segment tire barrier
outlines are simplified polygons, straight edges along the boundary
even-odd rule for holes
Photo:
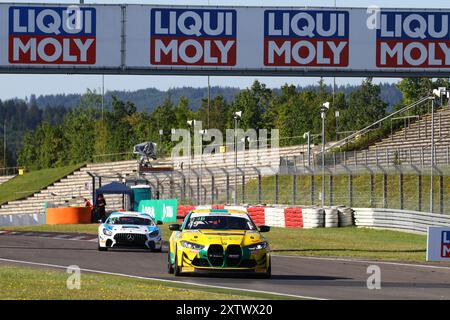
[[[337,209],[338,211],[339,227],[345,227],[354,225],[354,219],[353,212],[355,212],[351,208],[343,206],[338,206]]]
[[[354,208],[355,221],[355,225],[362,227],[372,227],[406,231],[426,234],[429,226],[450,226],[450,215],[428,213],[413,211],[390,209],[364,208]]]
[[[260,225],[264,225],[265,223],[265,207],[263,206],[256,206],[252,207],[246,208],[249,215],[255,224],[259,226]]]
[[[311,228],[328,227],[349,226],[353,224],[353,213],[352,209],[345,207],[332,207],[323,209],[316,207],[290,207],[281,205],[271,206],[239,206],[217,205],[204,205],[200,206],[178,206],[178,210],[177,219],[184,219],[190,210],[201,209],[224,209],[246,211],[257,226],[264,225],[273,227],[292,228]]]
[[[285,222],[285,227],[288,228],[304,228],[302,209],[301,207],[293,207],[291,208],[285,208],[284,212]]]
[[[177,211],[177,218],[180,219],[184,219],[188,213],[192,210],[194,210],[197,208],[194,206],[190,206],[185,205],[181,206],[178,206]]]
[[[267,225],[273,227],[280,227],[284,228],[285,226],[285,209],[283,208],[278,208],[266,207],[264,212],[265,216],[265,225]]]
[[[314,207],[307,207],[302,209],[304,228],[315,228],[324,227],[324,210],[320,208]]]
[[[326,207],[325,209],[324,207],[325,213],[325,227],[328,228],[332,227],[334,228],[339,226],[338,213],[338,211],[336,207]]]

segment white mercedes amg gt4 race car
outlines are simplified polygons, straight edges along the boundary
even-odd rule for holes
[[[148,214],[136,212],[113,212],[104,223],[100,224],[98,231],[98,251],[105,251],[109,248],[127,247],[130,248],[145,248],[153,251],[160,252],[162,244],[161,231],[158,225],[163,223],[159,221],[155,222]]]

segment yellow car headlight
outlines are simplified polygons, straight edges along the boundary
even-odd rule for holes
[[[268,243],[264,241],[265,242],[262,242],[248,246],[246,248],[251,251],[264,249],[267,248],[268,244]]]
[[[194,243],[186,241],[181,241],[180,244],[185,248],[199,250],[203,249],[204,247],[205,246]]]

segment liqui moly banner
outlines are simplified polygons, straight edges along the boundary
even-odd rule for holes
[[[450,9],[388,9],[372,8],[252,7],[184,6],[107,4],[103,5],[31,4],[0,4],[0,73],[89,73],[138,74],[284,76],[392,76],[399,77],[418,76],[447,77],[450,70]]]
[[[211,66],[232,66],[236,65],[236,44],[237,40],[236,35],[236,10],[212,10],[168,9],[152,9],[150,13],[150,63],[154,65],[188,65]]]
[[[264,14],[264,66],[323,66],[346,67],[349,63],[349,13],[344,11],[317,11],[313,10],[309,11],[299,10],[266,10]]]
[[[118,68],[121,64],[121,19],[122,15],[120,6],[90,6],[43,4],[35,5],[27,4],[13,5],[0,4],[0,40],[0,58],[0,66],[7,66],[13,73],[15,66],[21,70],[29,67],[32,73],[36,70],[46,70],[50,68],[58,68],[62,70],[69,68],[76,72],[77,68],[88,68],[94,72],[98,68]]]
[[[392,11],[392,12],[381,12],[381,26],[377,32],[377,67],[382,68],[450,68],[450,35],[449,22],[450,12],[404,12]]]
[[[33,7],[9,7],[9,62],[13,64],[88,64],[93,65],[96,61],[96,12],[95,8]]]

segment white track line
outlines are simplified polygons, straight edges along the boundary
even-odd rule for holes
[[[350,262],[368,264],[379,264],[399,266],[403,266],[419,268],[440,269],[446,270],[450,270],[450,267],[446,266],[425,265],[417,264],[402,263],[398,262],[393,262],[374,260],[359,260],[355,259],[335,258],[317,257],[305,256],[283,255],[271,254],[275,257],[292,258],[302,259],[315,260],[322,260],[340,262]]]
[[[80,268],[81,272],[82,271],[93,273],[103,274],[117,276],[146,280],[165,282],[172,283],[180,284],[189,285],[200,287],[219,289],[238,291],[254,293],[258,293],[265,294],[290,297],[303,299],[322,300],[327,300],[321,298],[288,294],[269,292],[270,291],[255,290],[239,288],[232,288],[223,286],[219,286],[211,285],[180,281],[163,279],[130,275],[126,274],[110,272],[88,269]],[[41,263],[19,260],[0,258],[0,261],[15,263],[57,268],[67,269],[67,266],[49,264]]]

